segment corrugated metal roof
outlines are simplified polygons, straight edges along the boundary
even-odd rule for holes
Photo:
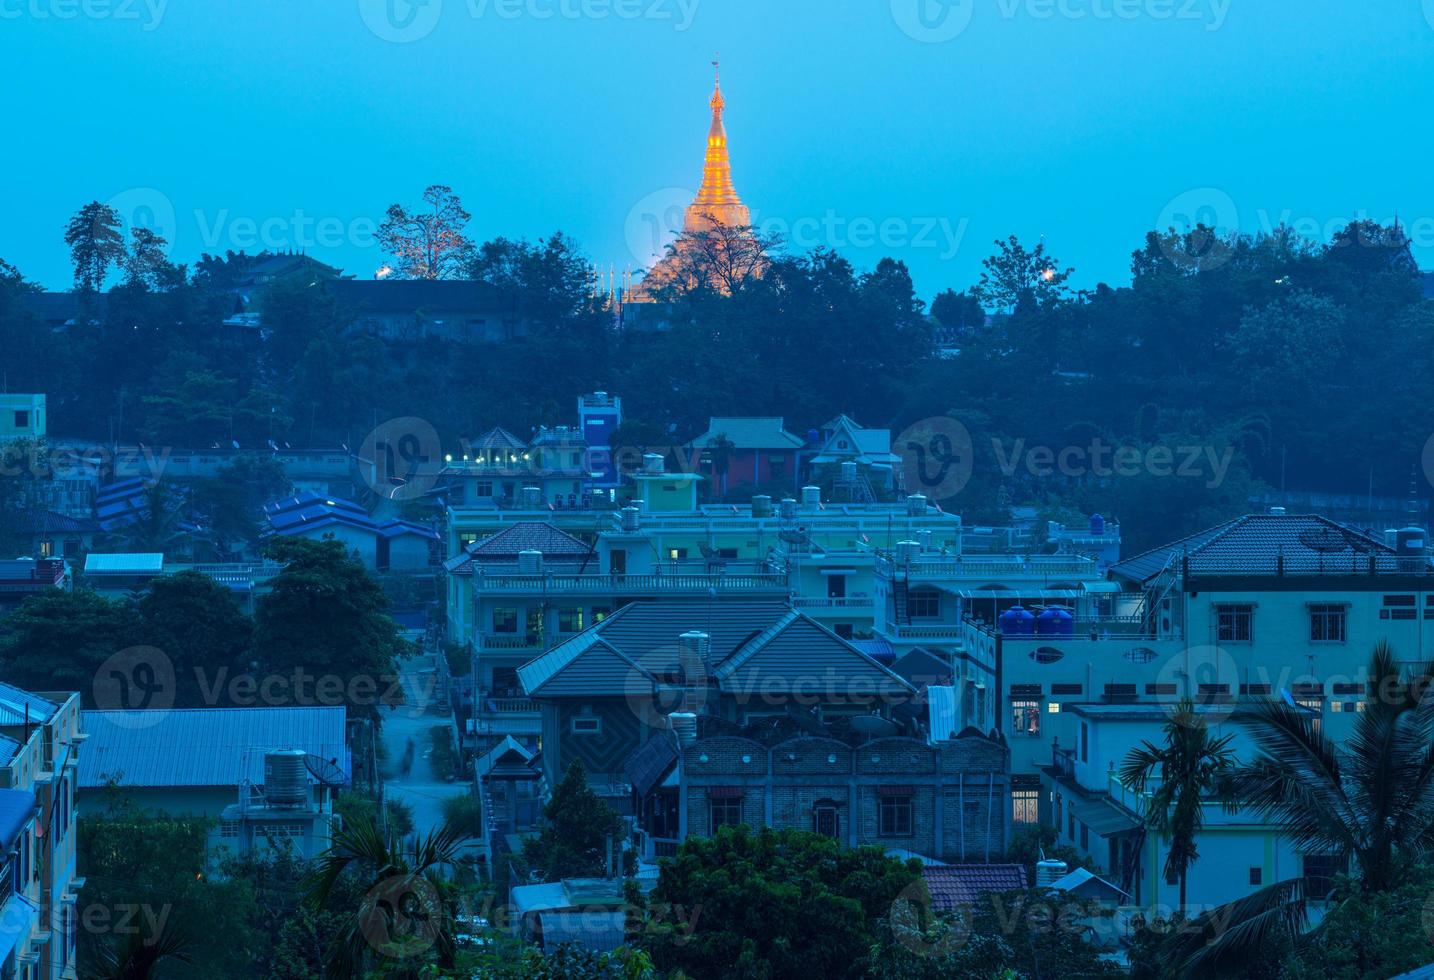
[[[163,553],[136,553],[128,554],[106,553],[91,553],[86,556],[85,574],[162,574],[164,559]]]
[[[27,722],[34,724],[45,722],[52,718],[58,709],[58,705],[47,699],[9,684],[0,683],[0,725],[10,726],[21,725]]]
[[[341,706],[264,707],[136,712],[123,710],[83,712],[82,730],[90,735],[80,756],[79,778],[81,788],[101,787],[114,779],[123,787],[236,787],[245,781],[262,785],[265,750],[299,749],[332,761],[348,772],[349,762],[346,740],[346,709]]]
[[[930,737],[933,742],[951,740],[957,732],[959,723],[955,688],[951,686],[928,686],[925,691],[928,713]]]
[[[17,789],[0,789],[0,846],[8,847],[13,844],[20,831],[34,815],[36,807],[36,796],[32,791]]]

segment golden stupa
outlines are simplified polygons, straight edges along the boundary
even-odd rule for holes
[[[717,71],[710,103],[712,114],[704,162],[702,184],[694,200],[685,211],[684,232],[693,233],[709,230],[716,224],[732,227],[744,227],[750,224],[750,213],[737,194],[732,179],[727,136],[723,120],[725,101],[720,88],[720,65],[714,62]]]

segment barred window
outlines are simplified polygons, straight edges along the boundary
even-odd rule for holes
[[[912,799],[908,796],[882,796],[879,800],[879,835],[884,836],[910,836],[912,832]]]
[[[1222,642],[1252,642],[1254,605],[1248,604],[1217,604],[1215,608],[1217,627],[1217,639]]]
[[[1346,629],[1347,607],[1341,604],[1319,604],[1310,606],[1310,637],[1312,642],[1322,642],[1343,643],[1346,639]]]

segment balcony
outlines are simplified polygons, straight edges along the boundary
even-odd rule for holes
[[[702,594],[714,591],[726,593],[788,593],[788,584],[785,575],[769,573],[726,572],[714,573],[684,572],[662,572],[651,574],[494,574],[486,569],[483,574],[475,575],[472,581],[475,592],[493,594],[626,596],[681,593]]]
[[[834,610],[872,611],[875,607],[875,599],[869,596],[825,597],[811,597],[797,596],[792,599],[792,606],[797,609],[810,610]]]
[[[536,701],[530,698],[518,697],[486,697],[482,703],[482,714],[489,715],[512,715],[535,714],[539,711]]]
[[[900,640],[959,640],[963,634],[962,625],[957,623],[933,623],[931,624],[888,624],[886,631],[889,638]]]

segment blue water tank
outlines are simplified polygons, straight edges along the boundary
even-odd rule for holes
[[[1092,515],[1090,519],[1090,531],[1092,536],[1102,536],[1105,531],[1105,522],[1103,516],[1098,513]]]
[[[1001,614],[999,618],[999,626],[1002,634],[1008,636],[1027,636],[1035,634],[1036,618],[1032,613],[1017,604],[1011,607]]]
[[[1045,636],[1066,637],[1072,636],[1074,631],[1074,617],[1069,611],[1061,607],[1047,607],[1036,619],[1035,627],[1037,635]]]

